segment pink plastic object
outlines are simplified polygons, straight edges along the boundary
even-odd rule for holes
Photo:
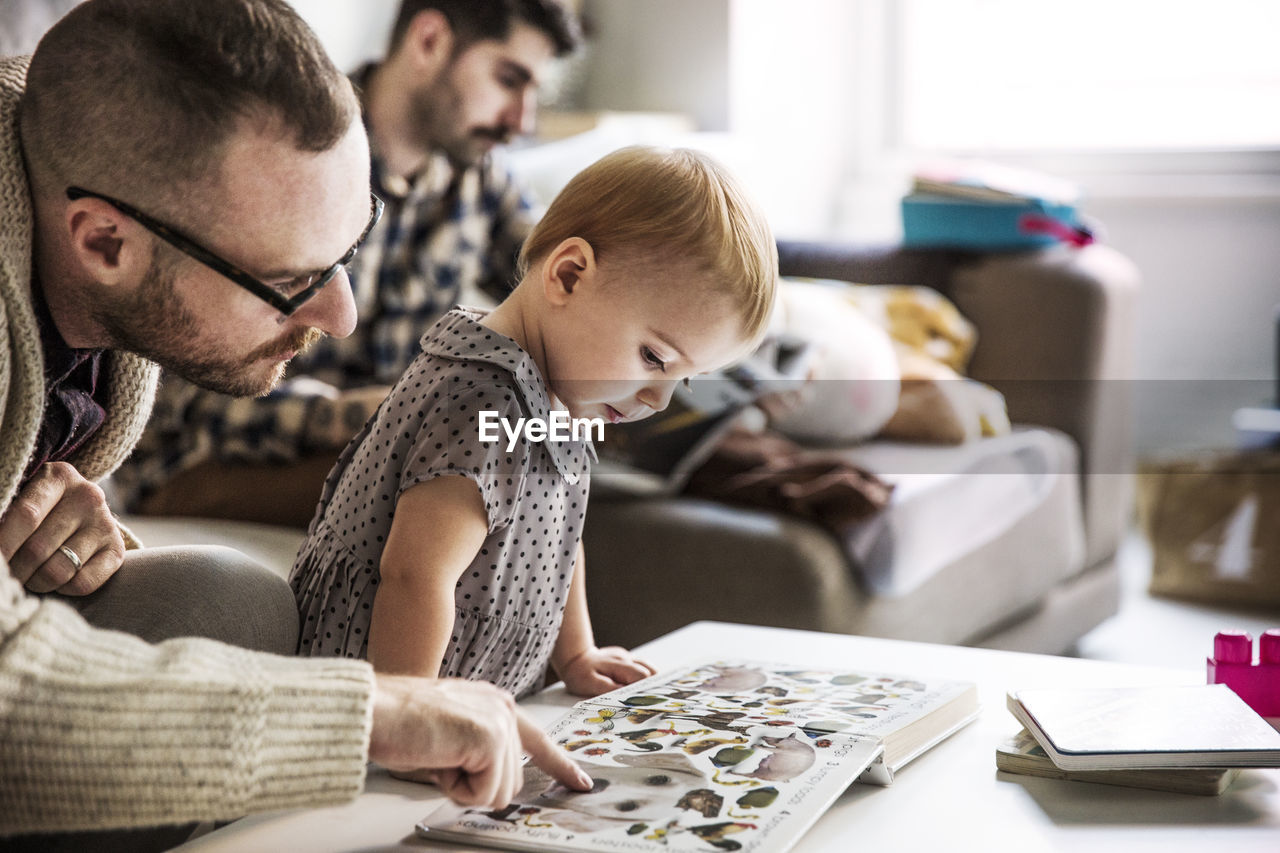
[[[1280,629],[1268,629],[1259,639],[1259,658],[1254,661],[1252,636],[1246,632],[1232,631],[1220,632],[1215,636],[1213,656],[1207,659],[1207,683],[1225,683],[1262,717],[1280,717]]]

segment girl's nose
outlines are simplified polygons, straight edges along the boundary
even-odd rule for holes
[[[643,389],[638,396],[641,402],[655,413],[663,411],[669,404],[678,381],[673,379],[650,384]]]

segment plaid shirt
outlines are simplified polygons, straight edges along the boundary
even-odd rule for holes
[[[373,190],[386,202],[385,213],[352,264],[351,280],[360,323],[348,339],[326,338],[291,363],[286,378],[269,396],[243,400],[200,389],[170,374],[164,376],[148,428],[132,455],[112,477],[115,501],[125,510],[136,509],[137,503],[178,473],[203,462],[291,462],[310,450],[305,440],[306,424],[344,417],[334,400],[341,390],[370,385],[393,385],[415,356],[424,330],[457,303],[498,302],[515,283],[515,256],[533,221],[532,206],[508,170],[492,155],[477,166],[459,172],[438,152],[409,183],[388,177],[375,150],[372,165]],[[363,425],[363,411],[349,428],[352,435]]]

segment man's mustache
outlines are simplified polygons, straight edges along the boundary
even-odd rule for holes
[[[249,360],[253,361],[280,356],[290,352],[303,353],[321,339],[325,335],[322,331],[314,327],[295,330],[282,341],[269,342],[251,353]]]
[[[473,131],[473,135],[480,138],[489,139],[500,144],[505,144],[509,142],[513,134],[510,130],[499,128],[481,128]]]

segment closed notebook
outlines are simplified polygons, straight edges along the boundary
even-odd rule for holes
[[[1007,705],[1059,768],[1070,770],[1108,770],[1138,768],[1194,767],[1280,767],[1280,734],[1224,684],[1205,685],[1114,688],[1047,688],[1022,690],[1008,694]]]

